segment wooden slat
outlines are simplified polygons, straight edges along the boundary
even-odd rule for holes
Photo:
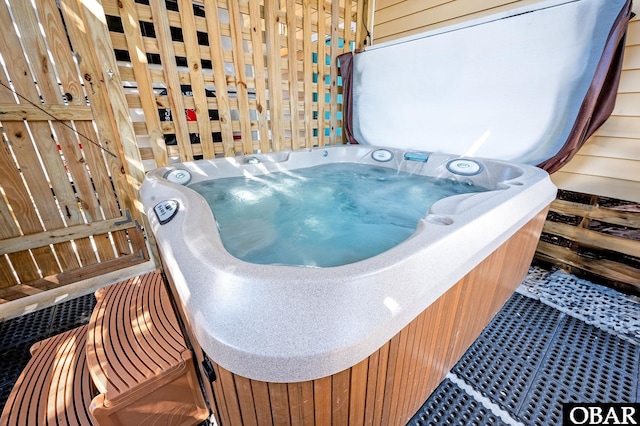
[[[256,112],[258,124],[258,138],[261,152],[267,152],[271,151],[271,146],[269,138],[269,130],[267,118],[267,112],[268,108],[266,86],[265,57],[263,22],[261,18],[260,5],[258,1],[249,1],[249,14],[251,29],[251,42],[253,58],[253,65],[256,96]]]
[[[54,119],[63,120],[91,120],[93,116],[90,106],[66,105],[41,105],[37,106],[16,104],[2,104],[0,107],[0,121],[20,121],[24,120],[31,121],[46,121]]]
[[[339,47],[339,40],[342,32],[339,27],[340,21],[340,16],[339,14],[340,2],[332,2],[331,17],[331,46],[330,50],[331,54],[330,69],[330,122],[330,139],[331,145],[335,145],[338,141],[337,134],[338,126],[337,122],[338,100],[338,90],[337,81],[338,77],[337,58],[340,52]]]
[[[325,51],[326,31],[326,3],[322,0],[318,0],[318,25],[317,58],[317,72],[318,76],[317,83],[317,115],[318,137],[318,147],[325,146],[325,91],[326,93],[325,84],[326,68],[325,61],[326,49]]]
[[[251,127],[251,119],[249,109],[249,104],[247,86],[247,79],[245,67],[246,63],[243,33],[243,21],[238,2],[228,2],[228,10],[231,29],[231,33],[233,60],[236,80],[235,85],[238,98],[239,108],[239,117],[243,150],[244,154],[249,154],[253,153],[253,147]]]
[[[538,245],[537,250],[536,257],[544,261],[565,269],[569,266],[577,270],[593,274],[618,282],[626,284],[637,291],[640,290],[640,270],[611,260],[603,259],[584,258],[574,251],[569,248],[559,246],[541,241]]]
[[[123,211],[128,210],[134,219],[142,223],[140,213],[134,201],[136,192],[144,177],[144,172],[124,96],[121,89],[122,84],[118,74],[106,27],[106,20],[99,10],[89,10],[82,0],[66,0],[61,3],[61,10],[65,21],[74,23],[67,26],[67,32],[76,52],[84,59],[78,63],[78,67],[88,87],[87,94],[91,106],[94,112],[94,118],[104,155],[113,184],[118,195],[118,207]],[[119,253],[129,253],[128,243],[124,235],[115,232],[114,239]],[[130,237],[136,251],[141,250],[146,256],[146,248],[142,241],[142,233],[135,233]],[[111,217],[121,216],[120,213]]]
[[[218,0],[205,2],[205,13],[207,17],[207,29],[213,66],[214,82],[216,89],[217,107],[221,129],[223,148],[225,156],[231,156],[235,155],[230,103],[224,65],[224,61],[219,59],[224,56],[222,45],[222,36],[219,24],[220,21],[218,9]]]
[[[135,228],[136,224],[131,222],[130,218],[116,218],[89,224],[75,225],[69,227],[46,231],[35,234],[23,235],[12,238],[4,239],[0,245],[0,255],[46,246],[72,240],[76,240],[104,233]]]
[[[157,167],[162,167],[168,164],[167,152],[156,105],[151,76],[139,22],[140,20],[134,0],[125,0],[118,2],[119,12],[122,22],[127,45],[130,55],[133,73],[136,83],[150,141],[154,159]]]
[[[605,222],[635,228],[640,228],[640,212],[636,212],[585,204],[558,199],[551,203],[551,210],[562,214],[585,217],[591,219],[596,219]]]
[[[36,16],[36,12],[30,3],[21,1],[11,0],[12,10],[21,17],[16,23],[21,34],[22,41],[31,48],[27,49],[27,55],[32,66],[33,75],[38,84],[38,90],[43,101],[48,104],[59,105],[64,105],[61,89],[55,74],[50,71],[55,68],[47,54],[47,46],[44,39],[40,34],[40,25]],[[75,203],[76,208],[81,204],[83,213],[91,220],[97,220],[102,218],[99,204],[91,183],[90,177],[87,172],[85,162],[78,139],[69,121],[52,120],[51,124],[58,144],[64,157],[64,165],[70,176],[79,204]],[[47,24],[48,33],[47,41],[51,41],[55,45],[62,45],[58,40],[67,39],[62,28],[53,29]],[[75,242],[83,258],[92,258],[93,252],[89,240]],[[85,222],[82,217],[74,214],[67,220],[67,224],[78,225]],[[69,82],[65,79],[63,87],[69,86]]]
[[[193,159],[189,133],[187,127],[184,104],[180,85],[180,81],[175,63],[176,54],[174,50],[174,45],[172,41],[169,22],[167,18],[167,12],[165,2],[150,2],[151,6],[156,34],[160,48],[161,63],[165,64],[163,68],[172,115],[172,119],[176,129],[176,136],[178,145],[180,148],[180,161],[188,161]]]
[[[562,223],[547,221],[543,231],[547,233],[560,236],[571,240],[588,247],[597,248],[614,251],[632,256],[638,256],[640,253],[640,241],[637,241],[604,234],[594,231]]]
[[[300,130],[298,96],[298,73],[297,44],[296,37],[297,37],[295,0],[286,0],[286,7],[287,43],[288,86],[289,109],[291,118],[291,147],[294,149],[300,149]]]
[[[204,158],[214,158],[215,154],[209,117],[208,109],[208,101],[206,95],[204,78],[202,72],[200,49],[195,26],[196,26],[193,11],[193,4],[191,0],[181,0],[179,4],[182,32],[186,52],[187,63],[189,70],[189,77],[192,90],[200,141],[202,148]]]
[[[313,56],[312,27],[313,23],[312,18],[312,0],[303,0],[303,60],[303,85],[304,107],[303,111],[305,148],[312,148],[314,144],[313,127],[313,92],[316,90],[313,81],[314,68],[312,60]]]
[[[280,50],[281,47],[280,42],[278,22],[278,10],[276,6],[276,2],[270,2],[266,1],[264,6],[266,50],[267,60],[267,71],[269,98],[270,120],[273,141],[272,142],[274,151],[280,151],[284,149],[290,148],[290,146],[286,146],[284,136],[284,118],[282,102],[282,62]]]

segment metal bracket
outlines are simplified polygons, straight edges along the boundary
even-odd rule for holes
[[[129,209],[126,209],[125,212],[126,218],[128,219],[120,221],[114,223],[114,225],[118,226],[123,225],[129,223],[133,222],[132,221],[131,215]]]
[[[216,379],[216,375],[214,370],[213,365],[207,355],[203,353],[204,360],[202,362],[203,369],[210,383],[214,382]]]

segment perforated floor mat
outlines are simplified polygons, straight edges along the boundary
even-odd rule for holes
[[[433,393],[423,406],[414,416],[407,425],[414,426],[465,425],[481,426],[490,425],[508,425],[495,415],[485,406],[448,379],[445,379]]]
[[[439,394],[446,391],[455,396],[461,392],[476,402],[485,399],[499,408],[513,421],[509,424],[542,425],[560,425],[562,421],[562,402],[638,402],[640,395],[640,345],[582,321],[532,298],[515,293],[454,367],[451,372],[473,391],[466,391],[447,379],[411,420],[410,425],[437,424],[467,424],[456,420],[473,405],[465,398],[443,398]],[[478,424],[494,424],[490,418]],[[440,423],[440,419],[449,419]]]
[[[624,402],[640,400],[640,346],[628,332],[633,328],[618,322],[615,329],[591,325],[571,316],[571,311],[556,308],[573,305],[578,302],[560,300],[561,291],[545,281],[554,275],[534,270],[529,276],[530,281],[539,280],[544,289],[553,288],[553,305],[519,293],[514,294],[452,370],[450,374],[455,380],[445,379],[410,421],[410,426],[445,425],[560,425],[562,402]],[[87,295],[50,308],[0,323],[0,411],[15,381],[30,358],[28,349],[35,342],[88,322],[95,303],[94,295]],[[615,315],[617,296],[606,294],[610,318]],[[626,303],[619,312],[623,320],[635,314]],[[625,332],[622,338],[602,329]],[[580,312],[585,312],[585,306],[579,305]],[[580,282],[583,293],[585,284]]]

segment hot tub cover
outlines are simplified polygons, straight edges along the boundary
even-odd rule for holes
[[[606,120],[613,110],[621,69],[626,31],[631,14],[631,0],[549,0],[503,13],[370,47],[352,58],[350,53],[339,57],[345,88],[345,132],[349,142],[492,158],[538,165],[551,173],[571,158],[589,136]]]

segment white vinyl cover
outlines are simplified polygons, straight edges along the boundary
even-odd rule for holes
[[[610,30],[625,0],[550,0],[471,22],[371,47],[354,57],[353,82],[353,118],[354,136],[359,143],[364,144],[474,156],[537,164],[551,157],[558,152],[567,138],[592,80]]]

